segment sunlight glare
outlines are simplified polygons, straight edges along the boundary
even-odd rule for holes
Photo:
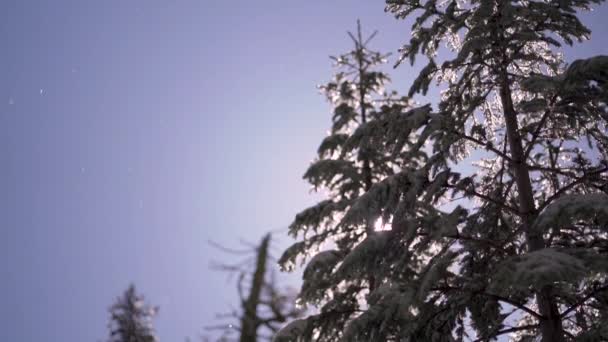
[[[377,231],[390,231],[391,229],[391,224],[389,223],[384,223],[382,218],[378,218],[375,223],[374,226],[374,230]]]

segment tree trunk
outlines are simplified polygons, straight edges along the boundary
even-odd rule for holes
[[[241,319],[241,329],[240,342],[257,342],[257,331],[259,320],[257,313],[257,308],[260,303],[261,292],[264,284],[266,269],[266,263],[268,256],[268,251],[270,238],[270,234],[267,234],[263,239],[258,249],[255,272],[254,272],[249,295],[244,305],[244,313]]]
[[[526,162],[524,153],[515,110],[513,104],[511,91],[507,75],[505,70],[501,78],[500,94],[506,126],[506,133],[511,153],[511,165],[519,194],[518,195],[520,209],[522,216],[529,251],[535,251],[544,248],[545,244],[541,233],[531,231],[531,227],[537,215],[529,172]],[[540,322],[540,329],[542,337],[542,342],[564,342],[564,331],[556,302],[552,294],[552,286],[545,286],[536,292],[536,299],[541,317]]]

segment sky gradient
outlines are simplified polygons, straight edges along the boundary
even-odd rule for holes
[[[0,175],[0,341],[24,342],[35,341],[77,342],[106,340],[109,305],[132,281],[153,305],[161,306],[156,326],[161,341],[183,341],[186,336],[196,337],[205,325],[214,324],[213,314],[225,311],[235,300],[235,288],[223,274],[208,270],[211,260],[224,257],[206,243],[210,239],[228,246],[237,246],[240,238],[255,243],[265,231],[287,227],[295,213],[316,201],[301,178],[331,120],[327,105],[314,87],[333,75],[328,55],[341,53],[351,46],[345,31],[354,29],[358,17],[366,28],[381,31],[373,46],[394,53],[407,38],[409,26],[384,13],[382,1],[346,0],[291,2],[272,0],[257,1],[63,0],[49,1],[3,0],[0,15]],[[590,42],[566,50],[567,60],[608,52],[605,41],[607,5],[586,18],[595,35]],[[416,70],[404,65],[392,73],[396,89],[407,90]]]

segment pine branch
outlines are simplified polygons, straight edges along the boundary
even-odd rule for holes
[[[511,212],[517,215],[522,215],[517,208],[514,208],[498,200],[486,195],[480,193],[474,190],[460,188],[455,185],[451,184],[445,185],[449,188],[455,189],[463,192],[468,195],[472,195],[479,198],[492,203],[501,208]]]
[[[546,200],[546,201],[538,207],[538,212],[540,212],[551,203],[562,195],[566,192],[578,185],[586,181],[589,176],[602,173],[608,171],[608,167],[607,167],[588,173],[578,178],[560,189]]]
[[[560,314],[560,318],[562,318],[566,317],[569,313],[573,311],[577,308],[582,305],[588,300],[597,294],[603,291],[608,290],[608,285],[604,285],[604,286],[598,288],[593,291],[584,297],[583,298]]]
[[[475,342],[478,342],[489,341],[494,338],[498,336],[506,334],[524,330],[529,330],[538,328],[539,327],[538,323],[533,325],[527,325],[519,327],[514,327],[498,331],[494,333],[489,336],[475,340]]]
[[[462,138],[477,144],[481,147],[489,151],[493,152],[504,159],[510,162],[513,160],[506,154],[492,146],[490,142],[484,142],[478,139],[463,133],[460,133],[456,131],[452,131],[453,133]]]
[[[500,296],[498,295],[485,292],[484,292],[480,294],[490,297],[508,304],[513,306],[537,318],[538,319],[543,319],[544,317],[540,314],[531,309],[524,305],[516,302],[505,297]]]
[[[516,302],[508,298],[495,294],[490,293],[483,291],[475,291],[470,294],[475,295],[481,295],[486,296],[505,303],[515,307],[531,315],[540,320],[544,318],[544,317],[535,311],[529,308],[523,304]],[[434,287],[429,290],[434,291],[443,292],[446,291],[466,291],[460,287],[446,286],[442,286],[440,287]]]
[[[441,237],[446,238],[457,240],[471,241],[474,242],[486,244],[490,245],[496,248],[502,248],[503,246],[504,245],[496,241],[487,239],[481,239],[470,236],[460,234],[458,231],[456,234],[453,234],[441,235]],[[425,233],[417,233],[418,236],[428,236],[433,234]]]

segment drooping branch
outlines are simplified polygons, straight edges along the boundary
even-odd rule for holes
[[[573,311],[577,309],[579,307],[583,305],[590,299],[599,293],[608,290],[608,284],[603,286],[595,289],[591,292],[582,298],[577,302],[571,306],[560,314],[560,317],[564,318],[565,317]]]
[[[483,338],[479,338],[474,342],[481,342],[488,341],[501,335],[507,334],[520,331],[527,330],[537,329],[539,327],[538,323],[533,325],[526,325],[518,327],[514,327],[497,331],[497,332],[493,333],[489,336],[487,336]]]

